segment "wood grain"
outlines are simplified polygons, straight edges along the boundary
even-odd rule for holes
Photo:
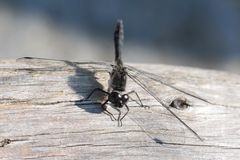
[[[123,121],[123,127],[118,127],[116,121],[112,121],[107,115],[103,113],[99,104],[88,104],[80,103],[79,100],[85,97],[92,89],[99,87],[107,90],[109,74],[103,71],[108,67],[103,65],[91,63],[77,63],[66,61],[42,59],[23,58],[15,60],[0,60],[0,142],[9,139],[10,143],[0,147],[0,159],[108,159],[229,159],[240,159],[240,76],[235,74],[191,68],[162,65],[146,65],[134,64],[135,67],[155,74],[155,78],[161,78],[161,80],[185,91],[207,100],[206,102],[183,93],[143,75],[138,75],[141,79],[164,103],[168,104],[176,97],[186,97],[191,106],[184,110],[171,109],[205,140],[200,141],[150,95],[129,78],[127,87],[128,91],[137,90],[144,104],[149,105],[150,109],[141,108],[133,101],[129,102],[130,112]],[[101,95],[93,96],[93,101],[100,101],[105,98]]]

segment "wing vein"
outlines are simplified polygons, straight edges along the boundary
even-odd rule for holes
[[[150,95],[157,101],[170,113],[181,123],[195,135],[199,140],[203,141],[203,139],[189,126],[179,117],[165,104],[151,91],[147,88],[147,86],[142,83],[138,78],[130,73],[128,73],[128,76],[135,82],[140,86]]]

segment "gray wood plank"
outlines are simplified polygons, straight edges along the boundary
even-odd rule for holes
[[[103,65],[95,64],[74,63],[67,61],[23,58],[16,60],[0,60],[0,141],[10,139],[10,143],[0,147],[0,159],[240,159],[240,76],[235,74],[191,68],[162,65],[147,65],[131,64],[143,70],[153,73],[164,81],[193,94],[208,100],[211,104],[185,94],[161,83],[154,81],[150,78],[139,75],[148,87],[166,104],[170,103],[174,98],[184,96],[192,106],[184,110],[170,109],[173,111],[202,137],[204,141],[199,140],[151,96],[129,78],[127,89],[137,91],[144,104],[149,105],[150,109],[140,108],[136,102],[129,102],[130,112],[123,121],[123,127],[118,127],[116,121],[112,121],[101,109],[98,104],[81,104],[77,101],[82,99],[95,87],[107,88],[109,76],[107,72],[94,72],[107,68]],[[97,94],[93,99],[100,101],[107,97]]]

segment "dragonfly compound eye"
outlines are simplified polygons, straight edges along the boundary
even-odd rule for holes
[[[123,104],[124,104],[128,101],[129,97],[127,94],[122,95],[122,99],[121,97]]]
[[[122,95],[120,94],[118,94],[118,98],[122,98]]]

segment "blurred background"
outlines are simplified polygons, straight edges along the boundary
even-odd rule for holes
[[[211,69],[226,70],[240,74],[240,1],[236,0],[170,0],[166,1],[160,0],[83,0],[0,0],[0,58],[17,58],[25,56],[29,56],[80,61],[112,61],[114,57],[113,40],[113,31],[117,19],[123,19],[125,26],[125,43],[123,53],[123,58],[125,62],[147,63],[159,63],[175,65],[191,66]]]

